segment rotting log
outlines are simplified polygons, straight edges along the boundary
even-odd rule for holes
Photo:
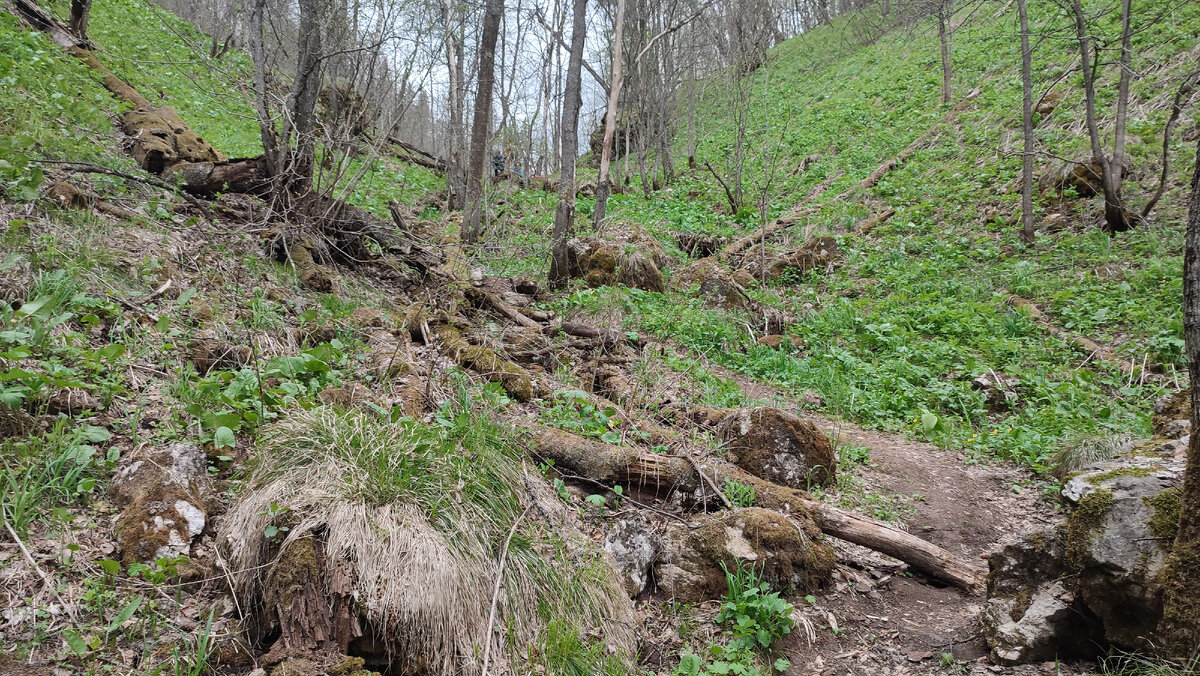
[[[398,158],[438,172],[446,172],[446,161],[412,144],[403,141],[392,135],[387,136],[388,142],[405,151],[404,155]]]
[[[898,559],[923,572],[974,594],[982,591],[984,572],[944,549],[885,523],[855,514],[812,499],[806,492],[765,481],[723,461],[710,458],[692,461],[682,457],[651,453],[632,448],[619,447],[582,438],[569,433],[541,426],[531,426],[529,435],[533,452],[542,458],[553,460],[556,466],[592,480],[610,483],[626,483],[647,491],[661,494],[676,490],[694,493],[703,490],[701,474],[713,484],[723,486],[726,480],[736,481],[754,488],[756,506],[787,513],[799,511],[809,513],[824,533],[880,552]]]
[[[895,209],[889,208],[884,211],[871,218],[866,219],[855,228],[854,234],[860,236],[870,233],[874,228],[890,219],[895,213]]]
[[[1111,350],[1088,338],[1073,334],[1057,326],[1031,301],[1013,294],[1007,294],[1007,301],[1009,305],[1018,308],[1022,308],[1029,313],[1030,319],[1044,328],[1048,333],[1089,354],[1089,358],[1096,358],[1117,364],[1122,372],[1131,374],[1142,368],[1138,365],[1121,357]],[[1148,374],[1143,371],[1142,378],[1147,379],[1158,378],[1157,374]]]
[[[446,323],[440,323],[431,327],[446,354],[462,367],[471,369],[491,381],[500,383],[507,393],[519,402],[526,402],[534,397],[532,376],[525,369],[514,363],[501,357],[492,349],[471,344],[464,338],[458,329]]]
[[[640,345],[640,339],[631,337],[602,327],[595,327],[576,322],[561,322],[563,323],[544,327],[543,332],[547,335],[554,336],[561,332],[575,337],[591,339],[596,341],[601,349],[610,350],[626,343],[636,347]]]

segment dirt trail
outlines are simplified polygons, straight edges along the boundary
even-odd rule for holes
[[[979,630],[978,615],[984,600],[909,571],[902,564],[860,547],[834,541],[839,555],[839,579],[810,606],[801,599],[793,600],[814,629],[811,644],[802,626],[786,639],[781,649],[792,665],[787,674],[881,675],[886,674],[1071,674],[1088,672],[1080,666],[1047,664],[1007,668],[993,666],[984,659],[987,649]],[[988,462],[970,463],[965,455],[894,434],[865,430],[850,423],[799,409],[795,399],[743,375],[712,365],[705,365],[716,374],[735,380],[749,398],[782,408],[811,421],[841,443],[867,449],[868,462],[856,471],[863,493],[894,497],[890,502],[907,505],[899,519],[913,533],[985,567],[982,557],[1006,544],[1056,523],[1059,518],[1039,493],[1028,472],[1014,466]],[[830,492],[830,497],[853,501],[855,491]]]

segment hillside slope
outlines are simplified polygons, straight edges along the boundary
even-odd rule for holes
[[[592,197],[580,197],[579,233],[588,246],[606,248],[611,269],[551,294],[544,281],[556,195],[506,180],[489,190],[490,239],[468,252],[456,241],[459,214],[445,213],[442,177],[393,158],[356,157],[367,169],[348,199],[384,218],[398,201],[410,236],[435,244],[448,260],[434,276],[385,261],[324,266],[329,288],[315,288],[270,246],[279,225],[261,221],[262,202],[225,194],[201,211],[174,190],[147,181],[114,120],[124,110],[87,67],[5,11],[0,11],[0,482],[6,534],[0,536],[0,673],[262,674],[479,673],[485,652],[515,674],[717,673],[723,658],[763,673],[962,673],[988,650],[976,632],[980,593],[945,585],[946,576],[821,534],[817,508],[779,501],[780,494],[867,516],[880,533],[922,538],[977,575],[980,556],[1060,518],[1054,473],[1130,437],[1148,437],[1154,399],[1184,385],[1180,303],[1184,183],[1192,171],[1197,119],[1187,111],[1177,128],[1167,192],[1150,223],[1111,237],[1096,226],[1100,199],[1038,195],[1038,243],[1019,244],[1020,91],[1014,11],[1003,2],[961,10],[954,42],[956,102],[941,104],[936,35],[927,23],[894,27],[869,14],[846,16],[775,48],[748,82],[744,208],[734,211],[705,162],[722,174],[735,137],[726,81],[703,82],[696,120],[698,166],[648,196],[635,184],[610,199],[610,223],[591,233]],[[245,53],[210,59],[199,31],[144,0],[97,2],[89,28],[99,59],[155,103],[167,104],[228,157],[260,152]],[[1165,109],[1182,74],[1196,66],[1200,5],[1141,0],[1137,16],[1161,16],[1152,30],[1138,31],[1127,196],[1138,207],[1154,189]],[[1063,92],[1056,109],[1039,121],[1039,173],[1088,154],[1066,14],[1051,1],[1029,6],[1041,40],[1034,55],[1038,89]],[[784,488],[741,467],[734,429],[764,408],[818,448],[825,462]],[[775,649],[736,651],[735,626],[717,607],[760,583]],[[794,225],[734,256],[720,248],[790,212],[820,185],[826,187]],[[910,145],[914,150],[866,189],[860,183]],[[675,148],[685,158],[690,124],[681,106]],[[698,235],[715,237],[709,258],[688,249]],[[703,567],[697,584],[675,582],[686,565]],[[1087,662],[1063,664],[1061,673],[1090,673]],[[566,439],[556,461],[545,440]],[[1112,103],[1112,66],[1100,99]]]

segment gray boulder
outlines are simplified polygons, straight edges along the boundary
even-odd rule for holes
[[[1042,661],[1058,657],[1085,657],[1113,647],[1124,650],[1146,649],[1156,643],[1155,632],[1163,614],[1159,575],[1172,546],[1179,515],[1184,459],[1172,453],[1162,455],[1158,442],[1144,442],[1119,459],[1092,464],[1063,483],[1062,495],[1070,515],[1055,529],[1034,535],[991,556],[987,601],[983,614],[984,632],[996,661],[1007,664]]]

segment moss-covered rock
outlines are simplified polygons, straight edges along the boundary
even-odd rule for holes
[[[729,459],[746,471],[763,479],[795,488],[807,489],[812,486],[825,485],[835,480],[836,460],[830,440],[812,423],[775,408],[760,407],[751,409],[733,409],[721,416],[715,427],[719,436],[728,443]]]
[[[788,516],[768,509],[750,508],[729,512],[721,512],[698,528],[676,530],[669,538],[674,556],[655,568],[655,579],[673,596],[682,602],[698,602],[721,598],[727,590],[724,566],[730,570],[743,563],[753,564],[765,580],[778,587],[804,594],[814,590],[828,580],[834,565],[833,550],[820,539],[819,530],[806,514],[798,512]]]

